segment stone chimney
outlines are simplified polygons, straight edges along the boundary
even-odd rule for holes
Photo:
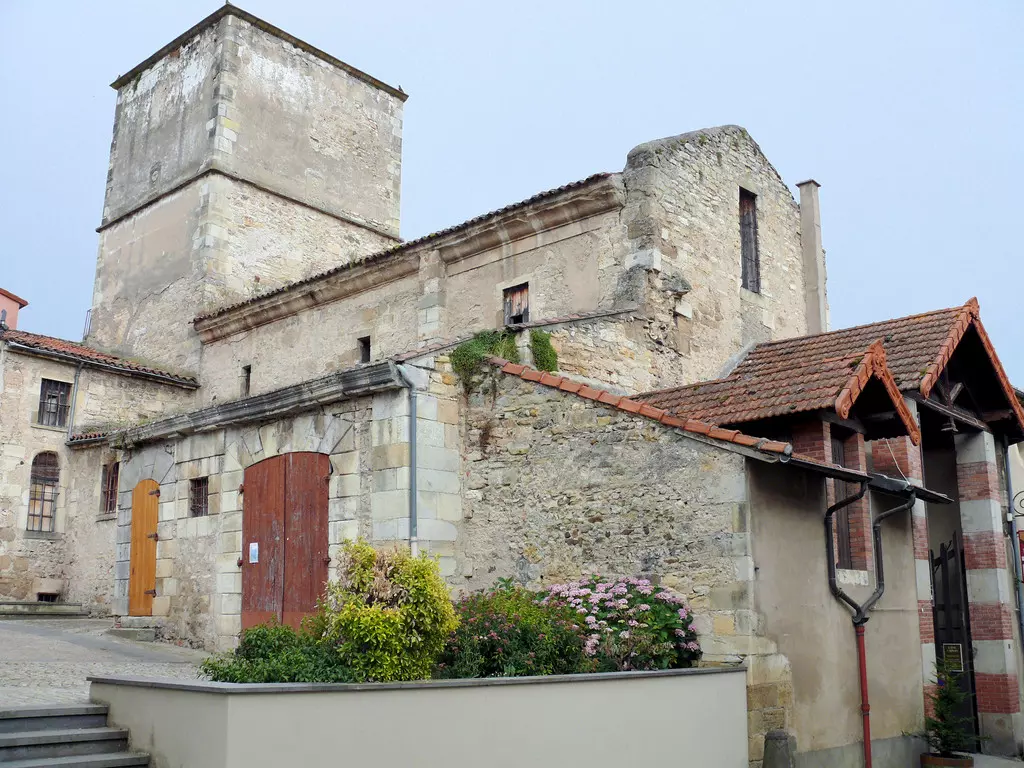
[[[822,245],[818,189],[821,185],[812,179],[797,184],[800,195],[800,214],[802,253],[802,259],[804,270],[804,291],[808,334],[822,333],[829,330],[825,258]]]
[[[14,294],[0,287],[0,322],[8,329],[16,329],[19,310],[28,305],[28,302]]]

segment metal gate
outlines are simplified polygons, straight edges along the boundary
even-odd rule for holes
[[[940,545],[939,552],[930,550],[935,642],[937,658],[946,658],[958,663],[962,671],[958,678],[961,689],[970,694],[963,703],[959,715],[970,720],[977,749],[978,722],[973,665],[973,651],[967,605],[966,573],[961,536],[957,532],[950,541]]]
[[[303,617],[314,610],[328,577],[328,488],[330,465],[329,456],[313,453],[290,453],[262,461],[245,469],[243,488],[242,617],[242,629],[274,619],[297,628]]]

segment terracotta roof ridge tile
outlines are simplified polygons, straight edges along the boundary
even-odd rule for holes
[[[877,325],[918,319],[955,311],[973,306],[976,312],[978,305],[977,298],[972,298],[963,305],[932,310],[895,318],[890,318],[822,332],[815,334],[809,334],[764,342],[756,345],[752,351],[764,348],[786,344],[798,340],[810,340],[855,331],[867,329]]]
[[[716,440],[754,449],[762,452],[790,456],[793,449],[791,444],[747,435],[736,430],[726,429],[691,418],[681,417],[634,398],[614,394],[609,391],[520,365],[511,363],[499,357],[488,357],[485,361],[504,373],[517,376],[521,379],[556,389],[621,410],[627,413],[647,418],[688,433],[706,436]]]

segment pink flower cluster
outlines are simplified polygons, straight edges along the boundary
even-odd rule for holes
[[[616,637],[620,640],[629,640],[635,631],[651,627],[650,621],[655,621],[653,627],[675,624],[676,619],[669,620],[665,613],[665,608],[674,608],[680,624],[673,632],[678,647],[693,651],[699,651],[688,625],[689,612],[685,599],[662,588],[656,588],[649,580],[632,578],[605,580],[595,576],[589,578],[550,586],[541,603],[569,606],[584,617],[584,625],[588,633],[585,643],[585,653],[595,657],[603,637]],[[651,600],[661,606],[656,617]]]

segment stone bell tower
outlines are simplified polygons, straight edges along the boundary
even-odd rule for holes
[[[197,369],[201,344],[191,326],[194,316],[397,243],[399,231],[402,111],[406,95],[234,6],[224,6],[111,84],[118,93],[87,343],[119,354],[186,371]]]

